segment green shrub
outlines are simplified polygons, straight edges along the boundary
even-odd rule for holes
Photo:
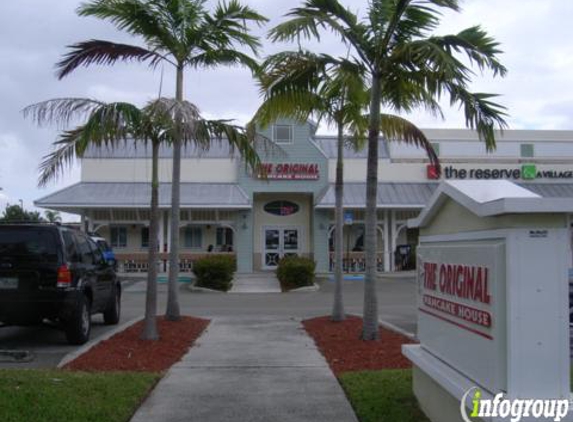
[[[193,267],[193,272],[197,278],[195,285],[199,287],[209,288],[214,290],[227,291],[231,288],[232,284],[233,275],[236,270],[236,260],[234,256],[214,255],[212,256],[204,257],[194,262]]]
[[[312,259],[295,256],[288,256],[280,259],[277,269],[277,276],[283,290],[284,291],[307,286],[312,286],[314,282],[316,264]]]

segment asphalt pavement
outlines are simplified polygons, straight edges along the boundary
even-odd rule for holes
[[[182,314],[209,318],[218,317],[294,317],[299,319],[329,314],[332,306],[333,283],[326,280],[320,283],[321,287],[317,292],[239,294],[198,293],[189,291],[186,285],[181,286],[179,296]],[[0,368],[55,368],[62,358],[79,347],[67,345],[63,332],[48,326],[40,327],[8,327],[0,328],[0,350],[17,350],[23,352],[30,352],[33,358],[28,362],[14,363],[0,356]],[[416,311],[415,304],[416,286],[413,278],[414,277],[382,278],[377,282],[377,292],[380,318],[408,332],[416,333]],[[122,315],[120,323],[124,323],[135,318],[143,315],[145,299],[145,280],[126,282],[122,302]],[[363,299],[363,281],[344,281],[344,298],[346,313],[361,315]],[[101,315],[93,316],[92,339],[96,339],[116,327],[104,325]],[[159,315],[164,312],[166,301],[166,285],[159,285]]]

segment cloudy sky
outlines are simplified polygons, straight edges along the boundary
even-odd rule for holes
[[[42,157],[51,151],[51,145],[57,135],[57,128],[38,128],[21,116],[21,109],[29,104],[56,97],[86,96],[108,101],[128,101],[140,104],[158,95],[162,69],[152,71],[139,64],[119,64],[112,68],[97,67],[82,69],[60,82],[54,77],[54,65],[66,51],[66,46],[75,42],[95,38],[134,43],[139,41],[116,31],[111,24],[91,18],[80,18],[74,13],[81,0],[5,0],[0,2],[0,188],[0,210],[6,202],[15,203],[22,199],[26,208],[32,208],[33,200],[80,180],[77,166],[63,179],[45,189],[36,188],[37,169]],[[510,127],[516,129],[573,129],[573,26],[569,24],[573,13],[573,3],[569,0],[465,0],[462,14],[446,14],[439,33],[454,32],[479,23],[500,41],[505,52],[502,58],[510,73],[504,80],[495,80],[477,75],[473,86],[475,91],[494,92],[502,96],[499,101],[508,107]],[[235,119],[244,123],[259,104],[259,97],[249,72],[238,69],[221,69],[215,71],[187,72],[186,98],[198,105],[206,116]],[[244,0],[272,20],[267,27],[254,30],[263,37],[268,29],[279,22],[283,14],[299,4],[299,0]],[[445,121],[422,114],[410,116],[420,127],[463,127],[463,118],[457,110],[448,110]],[[309,48],[343,55],[346,49],[335,39],[325,35],[320,44],[312,43]],[[173,95],[173,76],[170,69],[165,69],[163,95]],[[365,11],[367,0],[345,0],[345,4],[358,13]],[[275,52],[286,46],[265,44],[263,54]]]

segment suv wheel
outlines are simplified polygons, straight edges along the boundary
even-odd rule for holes
[[[66,336],[68,343],[78,345],[86,343],[89,339],[91,328],[91,322],[90,303],[88,298],[83,294],[78,300],[75,308],[72,313],[71,318],[66,322],[65,327]]]
[[[121,294],[120,289],[116,286],[113,290],[113,294],[109,301],[103,314],[104,322],[107,325],[113,325],[118,324],[120,319],[121,301]]]

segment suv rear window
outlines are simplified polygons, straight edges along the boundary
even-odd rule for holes
[[[54,230],[43,228],[19,227],[0,227],[0,256],[10,256],[29,257],[47,259],[57,259],[58,253],[58,245]]]

